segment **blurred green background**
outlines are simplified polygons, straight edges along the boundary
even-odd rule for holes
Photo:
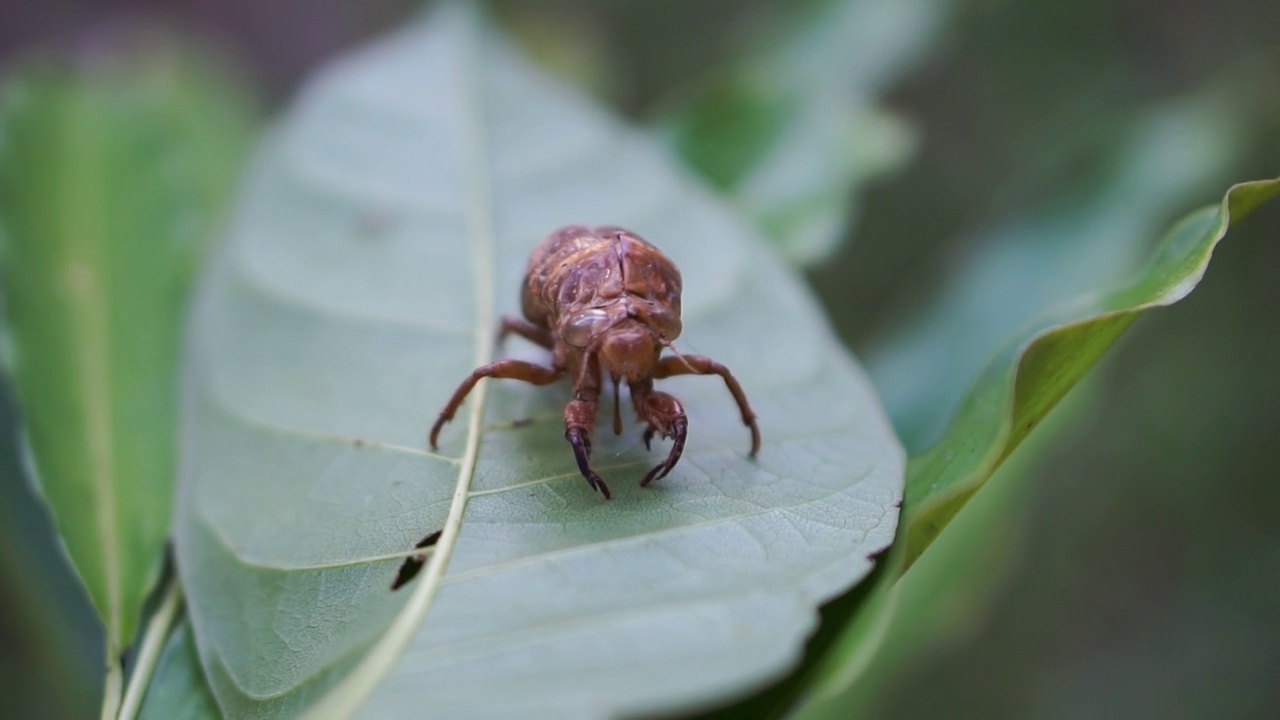
[[[1268,207],[1233,232],[1192,297],[1137,324],[1073,400],[1071,417],[1019,481],[1029,483],[1008,568],[992,603],[960,634],[916,660],[885,687],[884,712],[891,717],[1271,717],[1280,711],[1280,480],[1268,441],[1280,431],[1280,243],[1280,208]],[[899,172],[876,180],[862,197],[848,241],[810,276],[846,342],[864,356],[915,320],[945,282],[1004,220],[1053,210],[1066,214],[1111,181],[1114,165],[1141,114],[1188,97],[1208,98],[1230,118],[1221,158],[1192,183],[1185,204],[1159,209],[1158,228],[1219,197],[1230,182],[1276,176],[1280,161],[1280,5],[1269,0],[1129,0],[1064,3],[975,0],[936,3],[947,19],[918,60],[882,91],[884,103],[918,132],[917,152]],[[506,0],[494,4],[501,18],[537,55],[640,122],[653,121],[691,95],[716,87],[733,65],[815,2]],[[58,553],[49,522],[22,479],[11,400],[0,415],[0,693],[13,717],[88,717],[97,711],[102,640],[87,602]],[[105,27],[138,17],[160,20],[211,42],[278,108],[315,64],[416,12],[419,3],[391,0],[262,3],[249,0],[146,2],[64,0],[54,4],[0,4],[0,64],[33,42],[93,43]]]

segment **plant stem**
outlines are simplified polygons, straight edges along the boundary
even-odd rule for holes
[[[112,657],[109,649],[104,687],[104,695],[101,716],[101,720],[117,720],[122,699],[121,695],[123,680],[123,666],[122,661],[118,656]]]
[[[137,715],[168,635],[182,607],[182,589],[175,574],[168,580],[164,596],[158,609],[148,622],[139,649],[135,667],[129,679],[120,708],[117,720],[133,720]]]

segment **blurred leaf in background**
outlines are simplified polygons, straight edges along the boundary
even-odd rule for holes
[[[1017,345],[1006,340],[1039,311],[1072,295],[1111,286],[1140,258],[1157,226],[1229,176],[1249,138],[1239,114],[1254,107],[1242,101],[1240,83],[1233,78],[1178,101],[1163,101],[1151,108],[1129,109],[1107,120],[1107,131],[1082,133],[1045,151],[1051,157],[1083,142],[1102,140],[1116,155],[1074,181],[1074,188],[1038,208],[1030,207],[983,233],[983,242],[969,242],[957,262],[959,268],[924,313],[924,322],[902,322],[884,343],[871,345],[871,364],[908,444],[919,451],[931,445],[953,414],[957,402],[985,362],[1003,344],[1007,350]],[[1031,404],[1040,407],[1025,418],[1033,427],[1079,374],[1051,364],[1050,375],[1065,371],[1064,383]],[[1095,358],[1116,338],[1112,332],[1100,347],[1058,343],[1056,352]],[[959,446],[933,453],[931,463],[916,463],[917,482],[923,467],[950,465]],[[1009,453],[1028,429],[1019,426],[1004,451],[997,449],[996,461]],[[823,270],[836,283],[849,281],[836,275],[847,266],[827,266]],[[1044,161],[1038,157],[1027,162],[1032,175],[1042,173]],[[921,192],[910,195],[918,215]],[[970,406],[999,408],[988,400]],[[1203,268],[1205,256],[1189,265]],[[963,557],[963,553],[952,551],[947,557]]]
[[[573,2],[529,3],[497,2],[514,33],[541,63],[644,117],[686,163],[727,196],[744,215],[756,221],[790,262],[806,266],[830,256],[856,221],[865,184],[902,166],[913,152],[918,134],[911,123],[888,109],[880,100],[896,80],[920,63],[944,28],[954,5],[948,0],[809,0],[777,4],[756,0],[731,4],[655,2],[632,7],[621,4],[604,9]]]
[[[33,51],[6,76],[0,101],[0,266],[3,276],[6,363],[21,411],[31,479],[52,514],[62,544],[105,626],[108,675],[107,706],[119,699],[119,659],[136,635],[144,602],[159,574],[167,534],[176,461],[177,359],[188,283],[206,240],[217,227],[253,127],[248,100],[211,60],[183,48],[183,41],[156,30],[136,28],[90,35],[65,50],[51,46]]]
[[[1028,517],[1007,549],[1013,566],[988,605],[971,614],[963,630],[920,649],[879,687],[885,716],[1080,717],[1123,706],[1116,715],[1188,717],[1258,716],[1278,699],[1262,678],[1278,670],[1267,626],[1280,594],[1267,568],[1280,549],[1280,498],[1269,467],[1267,429],[1276,427],[1280,388],[1274,380],[1277,351],[1274,269],[1280,265],[1280,218],[1273,203],[1233,231],[1194,295],[1137,325],[1072,423],[1059,423],[1060,443],[1045,448],[1024,479],[1036,487],[1015,509]],[[1116,178],[1137,177],[1109,158],[1140,157],[1124,146],[1155,148],[1179,126],[1202,129],[1152,156],[1149,189],[1185,187],[1175,204],[1136,198],[1149,223],[1168,224],[1186,203],[1209,198],[1208,186],[1239,178],[1274,176],[1280,164],[1280,100],[1269,80],[1280,65],[1280,49],[1263,29],[1280,22],[1280,6],[1238,1],[1223,6],[1139,2],[971,5],[951,34],[956,47],[893,94],[928,130],[922,153],[902,181],[873,190],[858,242],[815,276],[847,338],[866,353],[881,379],[894,372],[884,352],[911,336],[910,319],[930,316],[924,299],[973,253],[991,254],[992,229],[1034,220],[1046,207],[1070,226],[1073,202],[1087,208],[1120,207],[1137,188]],[[940,427],[907,421],[903,440],[917,449]],[[942,328],[959,341],[988,330],[956,316],[955,325]],[[928,418],[895,408],[903,394],[886,385],[889,408],[901,418]],[[923,376],[942,387],[953,372],[943,367]],[[1085,235],[1075,242],[1099,248],[1099,261],[1112,249]],[[1162,162],[1189,154],[1203,159],[1181,168]],[[1032,308],[993,308],[1011,318]],[[955,398],[968,380],[955,372]],[[1103,189],[1126,192],[1101,203]],[[1169,123],[1179,115],[1211,122]],[[944,409],[932,409],[934,423],[945,423]],[[928,213],[921,212],[921,196],[931,197]]]
[[[1201,281],[1215,247],[1232,226],[1280,194],[1279,179],[1234,185],[1219,205],[1190,214],[1170,231],[1140,272],[1114,289],[1092,291],[1052,308],[1018,331],[1005,350],[995,356],[972,386],[941,442],[910,459],[903,523],[906,529],[892,553],[908,569],[878,623],[888,629],[880,651],[871,655],[864,645],[874,641],[858,628],[837,648],[812,700],[796,716],[801,718],[842,717],[852,710],[867,712],[881,700],[879,687],[903,659],[943,640],[940,630],[928,630],[949,608],[935,600],[951,585],[967,586],[957,597],[973,593],[967,565],[930,561],[918,567],[912,565],[932,544],[958,511],[963,517],[969,497],[983,498],[983,486],[1016,448],[1141,313],[1182,300]],[[971,519],[961,533],[940,536],[961,544],[962,550],[943,544],[941,553],[957,559],[988,542]]]
[[[867,354],[867,365],[905,443],[915,453],[936,443],[967,389],[996,350],[1041,311],[1084,292],[1114,285],[1144,257],[1164,222],[1219,187],[1243,151],[1242,126],[1221,92],[1208,91],[1142,111],[1125,124],[1119,122],[1108,143],[1115,154],[1068,190],[1039,207],[1025,208],[966,239],[966,254],[956,260],[944,284],[929,293],[928,308],[914,317],[904,318],[894,330],[878,338]]]
[[[773,239],[786,258],[798,264],[811,264],[829,257],[857,217],[860,185],[906,162],[914,146],[914,128],[882,107],[877,96],[918,61],[944,24],[951,4],[943,0],[826,0],[791,18],[790,28],[754,48],[699,95],[672,111],[661,123],[674,149],[687,163],[724,192]]]
[[[93,715],[102,693],[103,632],[99,621],[66,561],[50,518],[29,485],[20,459],[18,417],[6,383],[0,404],[0,697],[5,697],[6,711],[14,717],[88,717]]]

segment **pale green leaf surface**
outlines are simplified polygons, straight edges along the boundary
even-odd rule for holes
[[[665,132],[688,163],[727,193],[744,214],[756,220],[787,258],[799,264],[812,264],[830,255],[857,212],[858,190],[868,181],[902,165],[914,151],[916,137],[913,128],[878,105],[876,96],[915,63],[944,25],[950,10],[947,0],[830,0],[820,3],[762,54],[746,59],[724,85],[666,120]]]
[[[109,657],[116,659],[133,638],[147,591],[159,569],[167,534],[175,461],[179,329],[189,273],[200,244],[215,227],[238,162],[249,141],[250,113],[240,92],[171,42],[145,36],[102,39],[93,63],[52,55],[23,64],[5,84],[0,122],[0,233],[3,239],[4,303],[7,361],[22,411],[33,479],[51,511],[67,553],[105,625]]]
[[[1097,361],[1132,322],[1146,311],[1175,303],[1192,291],[1202,278],[1214,249],[1235,222],[1280,194],[1280,178],[1232,186],[1219,205],[1194,212],[1172,228],[1144,268],[1113,290],[1086,294],[1046,312],[1012,339],[1006,351],[997,355],[976,382],[941,443],[910,461],[902,537],[887,561],[909,568],[894,586],[890,577],[874,594],[879,603],[851,627],[823,667],[821,676],[791,718],[844,718],[856,708],[866,708],[875,698],[875,680],[883,670],[867,673],[867,668],[878,662],[899,662],[920,640],[919,623],[946,623],[928,617],[937,610],[929,599],[940,587],[957,580],[946,564],[931,553],[912,564],[936,539],[950,539],[940,550],[942,559],[986,546],[979,524],[968,522],[960,533],[943,532],[947,525],[1046,415]]]
[[[866,380],[831,335],[803,284],[706,190],[676,169],[657,145],[531,69],[459,7],[447,6],[428,20],[350,56],[319,76],[262,146],[231,237],[205,284],[191,340],[177,528],[178,558],[203,665],[222,710],[237,715],[290,716],[318,701],[331,708],[373,691],[362,712],[368,716],[606,716],[674,709],[747,688],[795,662],[820,602],[856,582],[893,535],[904,458]],[[681,378],[662,382],[690,409],[690,443],[676,472],[647,490],[637,481],[660,456],[644,451],[633,426],[617,439],[601,427],[595,461],[616,495],[608,502],[590,490],[577,472],[558,417],[568,391],[499,383],[490,389],[470,475],[467,407],[444,433],[439,455],[423,451],[423,435],[458,381],[483,357],[498,313],[513,313],[527,252],[548,230],[571,221],[630,226],[665,249],[685,274],[683,348],[718,357],[740,377],[761,419],[765,448],[755,462],[745,457],[749,437],[719,379]],[[470,492],[453,553],[447,531],[430,563],[449,563],[438,597],[431,603],[429,571],[400,593],[387,591],[401,557],[422,535],[442,527],[460,480]],[[325,694],[347,670],[395,658],[401,640],[409,647],[382,684],[375,673]],[[543,353],[512,342],[508,354],[538,359]]]

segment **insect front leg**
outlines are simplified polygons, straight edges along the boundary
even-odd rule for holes
[[[648,472],[641,482],[641,486],[648,486],[653,480],[665,477],[681,458],[686,443],[688,427],[687,416],[680,402],[673,396],[667,393],[653,391],[638,385],[632,385],[632,394],[638,415],[647,425],[643,437],[647,450],[655,434],[673,439],[673,445],[666,459]]]
[[[539,327],[525,320],[508,316],[502,316],[499,327],[498,340],[501,344],[509,334],[516,334],[540,346],[550,350],[554,348],[554,341],[550,331],[545,328]]]
[[[653,377],[659,379],[688,374],[696,374],[700,375],[715,374],[721,376],[736,402],[743,422],[750,429],[751,439],[751,447],[749,455],[753,457],[758,453],[761,443],[761,438],[755,415],[751,409],[741,386],[737,380],[725,366],[707,357],[699,355],[665,356],[659,360]]]
[[[436,448],[439,433],[443,426],[453,418],[457,410],[474,387],[480,380],[487,377],[522,380],[535,385],[546,385],[556,381],[564,374],[562,369],[543,366],[520,360],[509,359],[498,361],[482,366],[471,373],[459,386],[448,403],[441,412],[430,432],[429,441],[431,448]]]
[[[592,447],[591,442],[598,406],[598,399],[593,397],[574,399],[567,404],[564,412],[565,430],[565,438],[572,445],[579,470],[592,488],[601,492],[606,499],[611,499],[611,494],[606,484],[590,466],[590,459]]]

